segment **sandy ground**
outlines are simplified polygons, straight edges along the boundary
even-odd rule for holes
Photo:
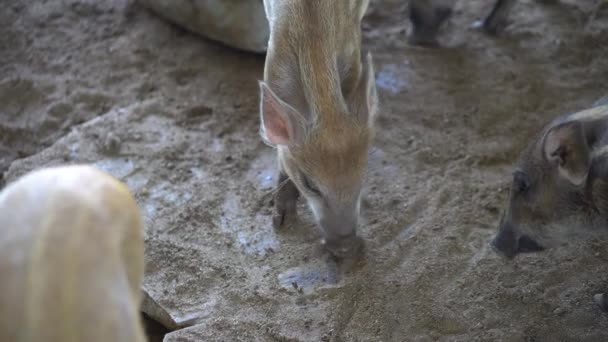
[[[6,183],[36,167],[66,163],[92,162],[126,181],[138,198],[146,219],[146,275],[144,289],[158,310],[148,314],[174,329],[185,327],[164,337],[170,341],[608,341],[608,318],[592,302],[592,294],[608,290],[608,247],[600,241],[571,245],[506,263],[487,248],[506,198],[512,164],[530,136],[555,115],[583,109],[608,92],[608,5],[590,21],[594,0],[566,1],[556,6],[544,6],[532,1],[520,1],[512,17],[513,24],[499,40],[468,29],[490,6],[485,0],[458,1],[455,17],[444,30],[441,50],[414,48],[406,45],[406,3],[398,0],[374,1],[364,24],[364,46],[374,52],[382,108],[377,139],[370,161],[364,224],[359,231],[367,243],[365,256],[357,263],[336,262],[319,247],[319,235],[304,204],[299,224],[284,231],[272,231],[270,197],[275,178],[273,153],[258,137],[257,81],[262,75],[264,57],[238,52],[190,34],[158,19],[129,0],[84,1],[64,0],[30,1],[18,0],[0,8],[0,167]]]

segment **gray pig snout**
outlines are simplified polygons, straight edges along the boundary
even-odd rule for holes
[[[524,253],[531,253],[543,251],[545,248],[531,238],[526,235],[516,234],[510,223],[503,217],[501,220],[499,231],[490,243],[492,248],[498,253],[510,259],[514,258],[517,254]]]
[[[510,224],[506,222],[504,216],[501,220],[498,234],[494,237],[490,243],[492,247],[497,253],[506,257],[510,259],[514,257],[517,253],[518,245],[518,240],[516,234],[510,226]]]
[[[499,254],[510,259],[514,258],[516,254],[516,249],[513,244],[517,242],[511,242],[511,239],[507,237],[503,234],[498,234],[490,243],[491,247]]]
[[[356,214],[352,214],[340,215],[330,214],[320,219],[320,225],[323,229],[327,240],[329,240],[346,238],[351,236],[356,235],[358,224],[358,218]]]

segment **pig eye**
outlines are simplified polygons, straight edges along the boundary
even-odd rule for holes
[[[515,190],[520,193],[526,192],[529,189],[530,185],[528,177],[523,171],[514,171],[513,178],[513,185]]]
[[[318,196],[321,197],[322,195],[320,191],[309,179],[306,175],[302,174],[301,175],[302,182],[304,186],[308,191],[313,193]]]

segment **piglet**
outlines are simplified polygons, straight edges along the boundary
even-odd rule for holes
[[[274,227],[279,228],[287,224],[296,215],[296,200],[301,193],[306,200],[323,234],[325,243],[330,252],[339,257],[351,255],[360,250],[363,241],[357,235],[360,214],[361,192],[368,161],[368,152],[374,136],[374,123],[377,111],[377,99],[373,66],[371,54],[361,55],[361,20],[368,6],[368,0],[331,1],[323,0],[265,0],[264,4],[270,27],[270,38],[264,72],[264,81],[260,81],[261,103],[261,134],[264,141],[277,149],[279,173],[273,219]]]

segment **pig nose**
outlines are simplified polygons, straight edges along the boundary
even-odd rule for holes
[[[327,239],[324,240],[324,244],[328,251],[336,257],[341,258],[353,257],[361,252],[364,246],[363,239],[358,236],[354,234],[346,237]]]
[[[491,246],[496,253],[505,257],[508,259],[513,259],[517,253],[517,249],[516,242],[514,238],[512,239],[508,237],[511,235],[507,234],[500,233],[495,237],[494,237],[490,243]]]

